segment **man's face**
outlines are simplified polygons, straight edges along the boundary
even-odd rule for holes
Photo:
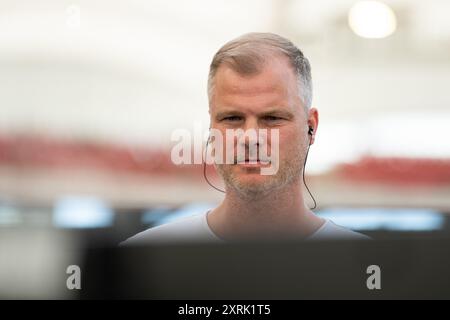
[[[261,164],[251,166],[243,164],[216,164],[216,168],[228,187],[234,189],[241,195],[255,199],[263,196],[271,191],[292,183],[299,182],[307,148],[309,143],[307,114],[299,97],[297,79],[294,72],[287,59],[283,57],[274,57],[265,64],[260,73],[253,75],[242,75],[236,72],[225,64],[218,68],[215,79],[215,88],[210,104],[211,128],[220,130],[225,140],[227,129],[257,130],[267,129],[267,150],[273,150],[271,144],[278,142],[271,140],[271,130],[277,129],[279,136],[279,147],[273,149],[279,151],[278,157],[279,165],[277,172],[272,175],[260,175]],[[317,111],[313,108],[310,113],[317,121]],[[232,142],[236,151],[237,143],[236,139]],[[246,140],[245,148],[253,142]],[[231,142],[223,140],[223,145]]]

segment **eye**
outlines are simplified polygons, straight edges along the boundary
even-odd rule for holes
[[[267,116],[266,115],[265,120],[270,121],[277,121],[282,120],[282,118],[275,116]]]
[[[223,120],[228,121],[240,121],[242,118],[239,116],[229,116],[224,118],[223,119]]]

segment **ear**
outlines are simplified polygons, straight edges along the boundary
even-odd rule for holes
[[[308,121],[308,127],[310,128],[308,133],[311,132],[311,143],[309,144],[313,144],[315,140],[315,135],[317,131],[318,127],[319,119],[318,110],[315,108],[311,108],[308,112],[308,118],[307,123]]]

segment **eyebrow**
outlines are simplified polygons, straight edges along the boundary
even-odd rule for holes
[[[227,111],[222,111],[217,113],[215,117],[216,119],[217,120],[222,119],[228,116],[242,116],[246,115],[242,112],[237,110],[225,110]]]
[[[294,116],[294,114],[288,110],[272,109],[273,110],[269,110],[259,113],[258,115],[259,117],[272,116],[276,116],[283,117],[288,119],[292,119]],[[228,116],[245,116],[244,112],[237,110],[232,109],[228,110],[222,111],[216,114],[215,119],[218,120],[222,119]]]

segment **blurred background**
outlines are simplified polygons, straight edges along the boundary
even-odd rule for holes
[[[201,165],[177,166],[170,161],[171,135],[176,128],[192,130],[196,122],[208,127],[206,84],[209,64],[215,52],[226,42],[244,33],[255,31],[280,33],[298,45],[311,62],[314,87],[313,105],[318,108],[320,121],[315,144],[311,147],[306,172],[308,183],[318,205],[316,212],[352,229],[365,232],[449,232],[450,202],[450,19],[450,2],[446,0],[404,0],[368,1],[340,0],[158,1],[42,0],[38,1],[0,0],[0,233],[20,229],[46,230],[50,229],[83,232],[96,239],[113,232],[118,242],[149,227],[214,207],[224,197],[204,182]],[[209,175],[221,187],[214,171],[210,168]]]

